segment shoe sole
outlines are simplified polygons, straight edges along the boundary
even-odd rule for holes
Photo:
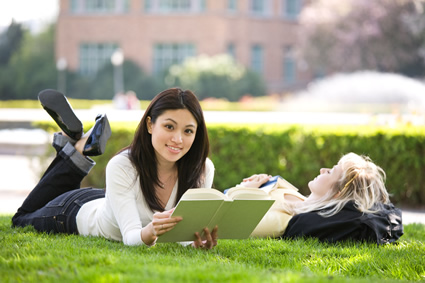
[[[42,106],[55,121],[58,125],[66,134],[72,138],[74,138],[75,133],[81,133],[80,135],[75,136],[76,140],[80,138],[83,131],[83,126],[81,122],[75,114],[71,106],[68,101],[63,94],[54,90],[49,89],[39,92],[38,98]],[[67,126],[68,129],[61,127],[62,124]]]

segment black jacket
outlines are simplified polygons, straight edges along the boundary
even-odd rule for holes
[[[314,237],[319,239],[320,241],[333,242],[348,240],[375,242],[382,244],[394,242],[403,235],[403,230],[401,214],[401,210],[391,205],[385,205],[383,210],[377,213],[363,213],[356,209],[353,202],[348,202],[340,212],[330,217],[323,217],[318,214],[318,211],[314,212],[304,213],[296,215],[291,219],[285,232],[282,236],[283,239],[287,238],[291,239],[301,237]]]

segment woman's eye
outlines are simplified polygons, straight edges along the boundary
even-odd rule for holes
[[[195,132],[191,129],[187,129],[185,132],[189,134],[193,134]]]
[[[166,128],[172,130],[174,127],[171,125],[165,125]]]

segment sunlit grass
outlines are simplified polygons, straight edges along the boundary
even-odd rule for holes
[[[302,281],[315,282],[368,282],[420,281],[425,279],[425,225],[411,224],[405,227],[405,234],[397,245],[378,246],[374,244],[356,243],[326,244],[311,240],[284,241],[271,239],[221,240],[216,248],[210,251],[197,250],[174,243],[158,244],[154,247],[131,247],[99,238],[70,235],[52,235],[37,233],[32,228],[18,229],[10,229],[10,216],[1,216],[0,221],[0,274],[2,282],[178,282],[298,282]]]

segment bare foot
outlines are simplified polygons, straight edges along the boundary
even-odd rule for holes
[[[91,133],[92,129],[91,129],[86,133],[76,142],[75,146],[74,146],[77,151],[83,155],[84,147]]]

